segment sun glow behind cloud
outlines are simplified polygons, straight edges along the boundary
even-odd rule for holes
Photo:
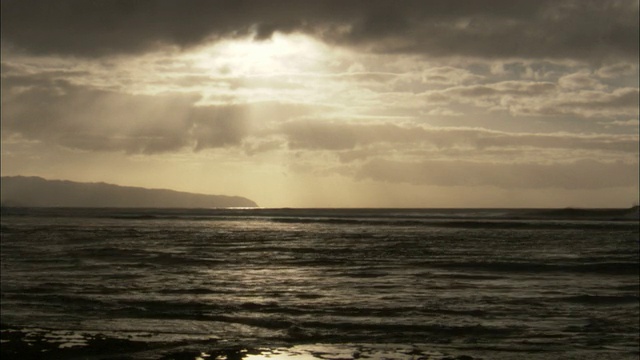
[[[323,62],[327,59],[329,50],[327,46],[308,36],[299,34],[284,35],[276,32],[271,38],[263,40],[256,40],[251,37],[229,40],[224,40],[207,46],[201,47],[191,56],[194,61],[194,65],[210,75],[249,76],[294,75],[321,71]]]
[[[171,78],[183,82],[201,97],[197,104],[198,106],[274,102],[285,104],[293,104],[329,107],[335,111],[344,106],[345,97],[334,96],[342,91],[354,93],[350,82],[335,76],[351,65],[353,54],[347,50],[329,46],[307,35],[274,33],[270,39],[257,40],[252,36],[215,42],[200,46],[174,57],[173,61],[179,61],[182,65],[183,76],[178,72],[163,79]],[[157,87],[172,87],[173,85],[159,78],[155,82]]]

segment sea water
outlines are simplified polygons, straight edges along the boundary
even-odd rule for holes
[[[639,348],[638,216],[616,211],[439,209],[419,210],[370,209],[210,209],[188,210],[128,209],[3,209],[1,236],[1,313],[3,354],[66,358],[89,353],[104,358],[197,358],[231,357],[216,350],[235,349],[236,358],[298,357],[307,358],[455,358],[550,358],[637,359]]]

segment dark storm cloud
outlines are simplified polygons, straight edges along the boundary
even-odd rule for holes
[[[259,39],[267,39],[274,31],[287,32],[299,31],[320,37],[331,43],[365,47],[381,52],[422,53],[435,56],[463,55],[489,58],[502,57],[566,58],[599,60],[610,57],[638,58],[638,2],[633,0],[538,0],[435,0],[429,1],[333,0],[311,1],[283,0],[237,0],[215,1],[204,0],[96,1],[74,0],[45,1],[27,0],[4,0],[2,4],[2,41],[34,53],[53,53],[86,56],[96,56],[142,52],[161,45],[192,46],[208,39],[253,34]]]
[[[92,89],[70,84],[64,81],[22,77],[5,77],[2,82],[3,136],[16,136],[77,149],[92,151],[123,151],[129,153],[163,153],[188,148],[198,150],[240,145],[249,130],[245,106],[238,105],[194,107],[194,102],[198,100],[197,96],[173,94],[151,96],[143,95],[131,95]]]
[[[589,189],[636,186],[638,182],[638,164],[614,163],[608,163],[586,160],[569,163],[542,164],[534,163],[516,163],[512,164],[498,163],[484,163],[468,161],[434,161],[408,162],[374,159],[363,165],[357,173],[357,178],[399,183],[408,183],[420,185],[453,186],[494,186],[500,188],[544,188]]]

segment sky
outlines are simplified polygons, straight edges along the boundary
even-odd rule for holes
[[[428,1],[166,0],[125,1],[117,0],[2,0],[1,5],[2,118],[1,175],[20,175],[88,182],[99,182],[202,193],[246,196],[264,207],[627,207],[638,203],[639,115],[638,60],[638,0],[432,0]]]

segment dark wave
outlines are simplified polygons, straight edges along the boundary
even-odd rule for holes
[[[336,225],[377,226],[421,227],[475,229],[575,229],[608,230],[614,229],[623,230],[637,230],[637,223],[627,222],[620,222],[616,223],[606,222],[601,223],[595,222],[560,222],[556,220],[545,221],[543,220],[509,220],[505,221],[491,220],[462,220],[448,221],[429,219],[418,220],[396,219],[389,220],[371,219],[353,219],[331,218],[273,218],[269,220],[278,223],[304,224],[315,223],[319,224]]]
[[[589,209],[575,208],[553,209],[533,210],[522,213],[521,216],[546,218],[567,219],[594,219],[617,220],[637,220],[640,218],[639,211],[639,207],[638,205],[625,209]]]
[[[467,280],[495,280],[504,278],[504,276],[494,274],[490,275],[484,274],[455,273],[441,274],[427,273],[422,274],[417,274],[416,276],[424,277],[437,278],[445,278]]]
[[[207,265],[214,265],[223,262],[222,260],[210,259],[194,256],[198,254],[171,253],[156,251],[151,251],[140,249],[130,249],[114,247],[104,247],[100,248],[93,248],[79,249],[67,254],[64,259],[58,259],[61,261],[67,261],[74,258],[84,259],[85,261],[85,266],[90,266],[86,261],[91,260],[97,260],[110,261],[118,264],[127,263],[134,267],[162,266],[171,265],[178,265],[182,267],[189,267]]]
[[[639,304],[640,298],[636,295],[591,295],[585,294],[583,295],[569,296],[556,299],[558,301],[574,303],[589,304],[600,304],[604,305],[623,304]]]
[[[560,209],[392,209],[262,209],[202,208],[198,209],[162,208],[11,208],[2,207],[3,216],[103,218],[122,220],[231,220],[262,219],[276,222],[299,223],[358,224],[362,223],[391,224],[401,224],[408,225],[451,220],[498,224],[502,222],[511,223],[528,223],[532,220],[572,220],[636,222],[640,219],[637,206],[629,209],[576,209],[572,208]]]
[[[597,273],[614,275],[618,274],[622,275],[639,274],[640,270],[637,262],[617,262],[574,264],[556,264],[525,262],[508,262],[494,261],[492,262],[461,262],[439,263],[429,263],[429,266],[450,269],[461,269],[476,270],[498,272],[556,272],[579,273]]]

